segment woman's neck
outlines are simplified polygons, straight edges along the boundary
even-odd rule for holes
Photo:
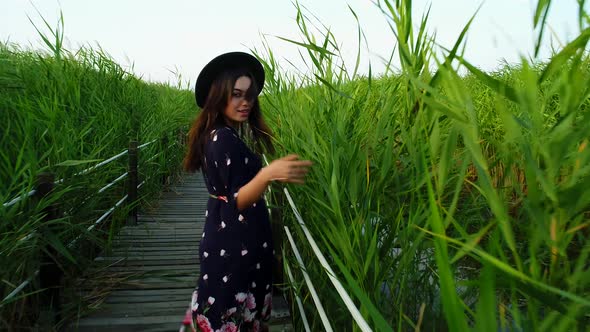
[[[240,124],[237,122],[232,121],[226,118],[225,120],[225,124],[230,127],[237,131],[239,130]]]

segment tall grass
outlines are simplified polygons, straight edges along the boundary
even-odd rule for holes
[[[178,130],[187,125],[195,110],[192,93],[179,86],[146,83],[125,70],[100,49],[81,48],[74,53],[63,48],[63,17],[56,29],[47,28],[39,30],[46,45],[46,51],[25,50],[11,44],[0,44],[0,183],[0,202],[5,203],[18,196],[24,198],[16,205],[0,207],[0,300],[38,269],[40,254],[50,248],[59,254],[58,260],[68,276],[76,276],[88,258],[77,248],[70,248],[66,245],[79,235],[102,246],[125,220],[125,210],[116,213],[112,223],[101,225],[91,234],[85,229],[125,194],[125,180],[101,195],[96,195],[97,190],[112,181],[127,170],[127,157],[89,173],[75,176],[80,171],[125,150],[131,140],[138,140],[140,144],[156,140],[153,144],[140,151],[139,180],[149,179],[140,191],[142,202],[160,191],[160,176],[179,169],[182,148],[178,145],[165,149],[177,140]],[[35,282],[1,307],[0,329],[18,326],[20,321],[30,319],[37,306],[36,297],[30,295],[38,289]],[[56,179],[66,179],[62,184],[57,185],[50,199],[37,202],[24,196],[34,188],[35,177],[41,172],[53,172]],[[56,202],[63,217],[48,224],[42,221],[44,207]],[[148,162],[149,158],[159,152],[163,152],[159,157]]]
[[[376,330],[479,331],[517,330],[526,331],[584,331],[590,323],[590,268],[588,264],[590,212],[590,98],[590,62],[587,51],[590,21],[580,0],[580,35],[543,63],[523,59],[520,64],[486,74],[461,55],[470,20],[452,48],[443,50],[444,58],[437,57],[436,41],[428,31],[428,12],[417,23],[412,20],[412,1],[375,1],[392,29],[400,68],[387,68],[393,74],[386,77],[360,77],[355,69],[345,68],[335,36],[319,22],[309,19],[308,13],[296,4],[298,25],[302,39],[297,42],[311,73],[294,77],[283,70],[276,59],[280,56],[268,47],[257,52],[267,69],[268,87],[263,103],[277,137],[278,155],[295,152],[316,162],[306,186],[290,188],[312,233],[370,325]],[[301,244],[307,269],[320,293],[331,321],[341,330],[353,331],[358,329],[309,248]],[[534,19],[539,49],[551,0],[539,1]],[[316,330],[322,329],[310,297],[301,296]],[[284,221],[293,230],[300,230],[292,217]],[[305,286],[293,285],[295,290],[305,293]],[[297,242],[307,242],[299,232]],[[363,32],[359,25],[359,42]],[[458,74],[466,68],[468,75]]]

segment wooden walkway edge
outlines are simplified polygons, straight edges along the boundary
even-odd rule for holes
[[[199,275],[199,266],[198,247],[204,225],[204,217],[208,195],[201,173],[183,175],[180,182],[174,185],[167,191],[163,192],[158,205],[152,212],[143,212],[138,216],[138,226],[125,226],[115,239],[111,254],[96,258],[96,264],[107,271],[106,275],[118,275],[123,276],[98,310],[71,323],[66,331],[178,331],[191,297]],[[273,296],[273,308],[269,331],[293,331],[288,305],[280,293]]]

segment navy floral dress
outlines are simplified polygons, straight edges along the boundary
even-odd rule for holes
[[[239,137],[238,133],[231,127],[221,127],[211,132],[205,147],[203,174],[210,195],[207,205],[205,226],[200,245],[200,276],[184,324],[205,332],[248,331],[259,331],[261,321],[270,319],[272,292],[272,279],[273,246],[268,212],[265,202],[262,197],[251,206],[240,211],[235,204],[239,189],[253,178],[262,167],[262,162]]]

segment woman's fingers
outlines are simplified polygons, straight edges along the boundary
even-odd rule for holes
[[[305,161],[292,161],[293,166],[302,167],[309,167],[313,165],[313,163],[312,162],[308,160],[303,160]]]
[[[295,154],[290,154],[286,156],[279,159],[280,160],[289,161],[293,161],[298,160],[299,156]]]
[[[295,154],[291,154],[281,158],[277,160],[281,161],[276,164],[276,176],[273,180],[281,181],[282,182],[287,183],[304,184],[305,175],[309,172],[309,168],[314,164],[308,160],[298,160],[299,156]]]

